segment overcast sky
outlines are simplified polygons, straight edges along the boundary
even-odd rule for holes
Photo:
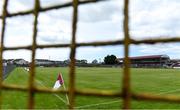
[[[163,37],[164,36],[169,37],[180,36],[180,18],[179,14],[180,10],[180,0],[130,0],[130,33],[132,38],[137,39],[143,39],[159,37]],[[110,0],[110,1],[93,4],[83,5],[79,6],[79,18],[77,34],[77,42],[84,42],[99,41],[114,40],[123,39],[122,23],[123,19],[122,11],[123,7],[123,0]],[[53,44],[70,43],[71,39],[72,9],[71,7],[63,9],[54,10],[39,14],[39,19],[37,42],[39,44]],[[5,37],[5,46],[9,47],[16,46],[24,46],[32,44],[33,15],[27,15],[25,16],[19,16],[7,19],[7,25]],[[143,45],[132,45],[130,49],[130,56],[166,54],[173,58],[180,58],[180,43],[171,43],[169,44]],[[102,60],[108,54],[113,54],[119,57],[123,57],[123,46],[106,46],[104,47],[82,47],[77,49],[76,58],[79,59],[86,59],[90,62],[94,59]],[[65,48],[63,49],[38,49],[37,52],[36,58],[41,59],[60,60],[64,60],[69,58],[70,48]],[[10,13],[34,8],[33,7],[33,0],[9,0],[8,10]],[[22,58],[30,61],[31,57],[31,52],[26,50],[19,50],[17,51],[8,51],[4,53],[4,58],[8,59],[13,58]],[[44,7],[56,4],[59,4],[67,2],[72,0],[41,0],[41,6]],[[2,0],[0,0],[0,15],[2,12]]]

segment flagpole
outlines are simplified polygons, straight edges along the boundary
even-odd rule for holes
[[[69,106],[69,99],[67,93],[66,94],[67,103]],[[66,87],[64,83],[63,82],[63,87],[66,91]],[[62,77],[62,78],[64,82],[63,75]],[[62,74],[61,73],[61,75],[62,75]]]
[[[69,99],[67,94],[66,92],[66,97],[68,105],[69,105]],[[63,86],[66,91],[66,87],[64,83]]]

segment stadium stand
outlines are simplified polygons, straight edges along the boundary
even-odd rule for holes
[[[131,67],[138,68],[164,68],[169,67],[168,65],[170,62],[170,57],[167,55],[151,55],[149,56],[141,56],[133,57],[129,57],[131,63]],[[124,60],[124,58],[118,58],[118,61],[121,66],[123,66]]]

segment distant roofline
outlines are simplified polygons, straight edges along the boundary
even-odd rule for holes
[[[164,57],[169,58],[169,56],[167,55],[148,55],[146,56],[141,56],[129,57],[129,59],[145,59],[158,58],[163,58]],[[123,60],[125,58],[118,58],[119,60]]]
[[[180,59],[172,59],[170,60],[175,60],[180,61]]]
[[[35,59],[35,61],[43,61],[56,62],[64,62],[62,61],[55,60],[43,59]]]

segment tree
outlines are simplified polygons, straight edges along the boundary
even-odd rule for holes
[[[117,63],[117,59],[115,55],[106,55],[108,56],[104,57],[104,60],[105,64],[116,64]]]
[[[92,64],[97,64],[98,62],[96,59],[92,61]]]

